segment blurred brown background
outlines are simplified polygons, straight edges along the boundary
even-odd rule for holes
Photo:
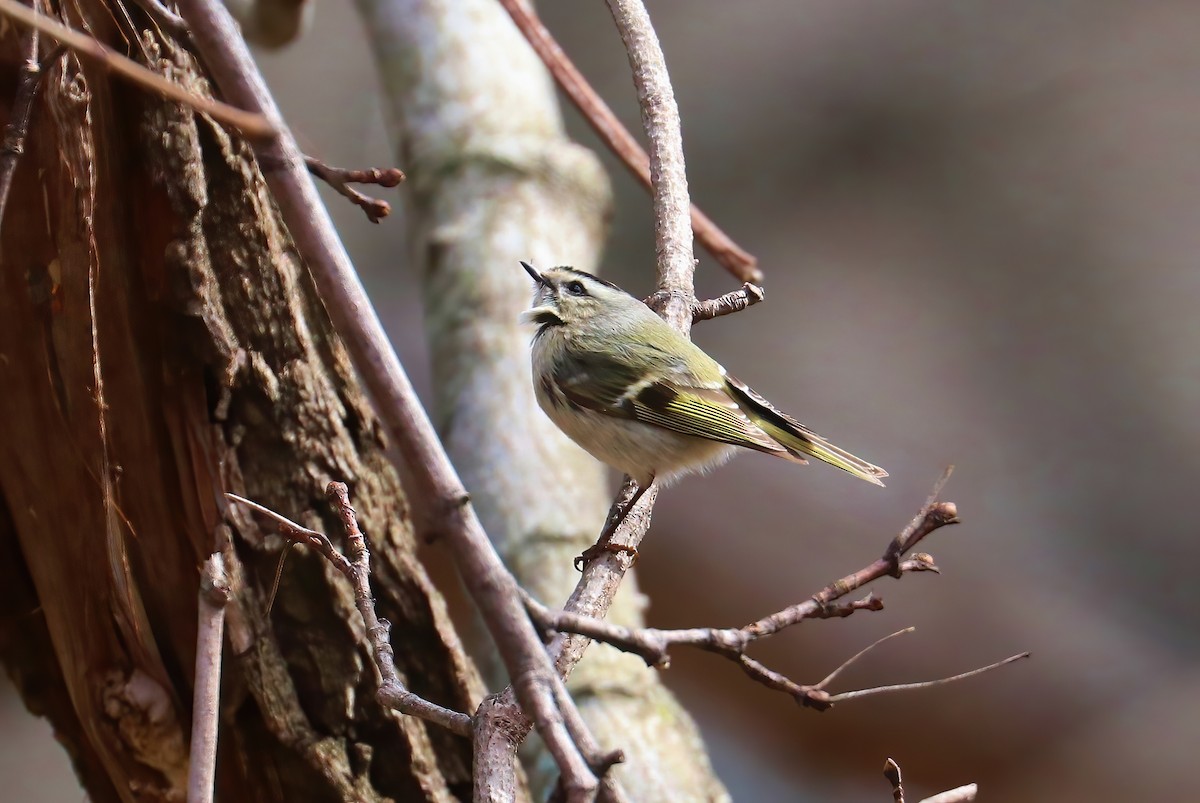
[[[823,467],[798,468],[752,455],[665,493],[639,565],[656,626],[737,625],[802,598],[875,557],[918,507],[946,463],[959,467],[944,496],[958,503],[964,523],[925,542],[945,573],[879,583],[887,611],[805,625],[762,646],[755,655],[801,681],[814,682],[862,645],[909,624],[919,630],[878,650],[839,681],[839,689],[952,674],[1028,648],[1034,659],[952,687],[851,702],[819,715],[749,682],[729,663],[705,654],[679,653],[667,677],[703,726],[719,772],[738,801],[887,800],[883,758],[900,761],[912,799],[972,780],[987,800],[1166,800],[1186,798],[1200,736],[1200,516],[1191,502],[1200,463],[1200,5],[1190,2],[894,0],[888,3],[839,0],[650,2],[680,99],[693,198],[762,261],[769,303],[697,328],[696,339],[736,374],[815,429],[892,472],[884,491]],[[304,147],[332,163],[363,166],[392,163],[372,65],[352,10],[327,1],[303,42],[261,60]],[[376,227],[335,196],[330,207],[419,389],[428,386],[417,277],[405,254],[403,211]],[[639,127],[626,60],[602,2],[542,3],[547,25],[628,125]],[[6,688],[0,699],[0,785],[23,801],[79,799],[64,758]],[[639,296],[653,288],[653,246],[648,198],[606,154],[618,200],[606,274]],[[736,284],[704,257],[697,276],[701,295],[718,295]],[[43,762],[36,789],[17,789],[33,761]],[[600,150],[586,126],[566,112],[578,140]]]

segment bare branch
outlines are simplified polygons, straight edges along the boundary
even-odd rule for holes
[[[693,276],[695,267],[689,198],[679,114],[661,46],[642,0],[606,0],[627,52],[640,105],[643,124],[650,142],[649,155],[649,171],[653,193],[658,289],[667,295],[656,310],[670,324],[685,335],[690,329],[694,296]]]
[[[740,628],[698,628],[674,630],[620,627],[596,617],[584,616],[569,610],[553,612],[528,595],[523,598],[531,619],[544,632],[572,633],[600,641],[640,656],[651,666],[663,668],[669,665],[669,649],[680,644],[715,652],[737,663],[755,681],[788,694],[804,705],[824,710],[841,701],[883,693],[924,688],[969,678],[1028,656],[1027,653],[951,677],[925,682],[884,686],[832,694],[825,688],[846,668],[889,639],[914,631],[910,627],[884,637],[852,656],[816,685],[801,685],[746,655],[745,651],[754,642],[807,619],[847,617],[857,610],[881,611],[884,603],[873,594],[847,603],[839,600],[867,583],[885,576],[899,577],[909,572],[938,571],[931,556],[921,553],[901,562],[904,551],[916,545],[930,532],[957,521],[956,506],[936,500],[949,472],[939,479],[921,511],[889,545],[883,556],[865,568],[830,584],[809,599]]]
[[[282,535],[316,550],[350,581],[354,589],[355,602],[363,621],[380,682],[377,698],[381,704],[398,711],[438,724],[459,735],[471,737],[471,717],[434,704],[409,691],[400,680],[394,662],[394,653],[390,641],[390,623],[377,617],[369,585],[370,557],[365,538],[358,527],[354,509],[350,506],[346,485],[337,482],[328,484],[327,493],[335,505],[344,528],[351,555],[350,560],[339,552],[326,535],[302,526],[260,504],[231,493],[224,494],[231,500],[246,505],[276,522]]]
[[[399,451],[418,521],[427,532],[438,532],[448,541],[466,588],[478,608],[513,683],[517,699],[572,782],[580,788],[597,784],[565,727],[553,695],[554,667],[523,610],[515,582],[487,537],[454,470],[391,345],[308,174],[302,156],[231,16],[217,0],[182,0],[179,4],[197,47],[224,96],[266,118],[278,134],[272,141],[254,143],[256,157],[272,167],[264,175],[299,253],[307,264],[332,320]]]
[[[249,138],[263,140],[276,136],[277,130],[263,115],[246,111],[216,100],[191,93],[175,83],[149,70],[101,43],[87,34],[77,31],[21,5],[14,0],[0,0],[0,13],[24,25],[35,28],[61,42],[80,55],[94,60],[110,71],[125,78],[154,93],[208,115],[218,122],[236,129]]]
[[[187,793],[187,803],[212,803],[214,792],[216,755],[219,713],[220,685],[225,609],[230,593],[221,554],[219,550],[209,556],[202,568],[198,607],[198,626]]]
[[[326,182],[329,186],[361,208],[372,223],[377,223],[392,212],[389,202],[368,196],[351,187],[350,183],[371,184],[389,188],[397,186],[405,180],[405,174],[397,168],[359,170],[334,167],[327,164],[316,157],[305,155],[305,162],[309,172]]]
[[[749,644],[807,619],[846,617],[858,610],[882,610],[882,600],[872,594],[860,600],[844,603],[838,601],[867,583],[884,576],[936,569],[930,556],[923,554],[897,564],[898,556],[890,557],[890,543],[885,558],[880,558],[865,568],[832,583],[805,601],[788,607],[741,628],[697,628],[682,630],[634,629],[621,627],[568,609],[560,612],[551,611],[527,595],[523,598],[534,622],[544,631],[574,633],[608,643],[640,656],[651,666],[665,667],[669,662],[668,650],[675,645],[688,645],[739,659]],[[901,534],[907,544],[914,545],[921,540],[906,534],[919,532],[923,535],[957,520],[953,503],[940,503],[932,495],[920,513]]]
[[[652,189],[648,155],[570,60],[526,0],[499,0],[561,88],[599,137],[622,162],[636,179],[648,189]],[[727,270],[741,281],[761,283],[764,277],[757,266],[757,259],[739,246],[693,203],[690,207],[691,224],[698,242]]]

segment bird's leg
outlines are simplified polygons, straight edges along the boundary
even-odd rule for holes
[[[584,566],[592,560],[605,553],[622,553],[630,554],[635,562],[638,556],[637,548],[625,545],[611,543],[611,539],[645,492],[654,484],[652,479],[643,485],[639,483],[627,502],[623,504],[616,506],[610,515],[596,543],[573,560],[576,570],[582,572]]]

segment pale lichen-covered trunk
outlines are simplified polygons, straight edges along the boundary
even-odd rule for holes
[[[392,621],[398,667],[413,691],[445,705],[470,712],[483,688],[415,554],[402,488],[384,456],[385,440],[245,145],[205,119],[116,81],[102,69],[67,56],[50,65],[0,234],[0,544],[0,655],[31,709],[49,717],[93,801],[179,800],[185,775],[200,561],[229,535],[234,596],[228,615],[217,789],[218,800],[454,800],[470,795],[470,742],[380,708],[373,697],[376,682],[349,587],[320,557],[294,549],[270,615],[263,611],[281,545],[223,502],[222,491],[235,490],[341,538],[322,494],[327,480],[347,481],[375,557],[373,583],[381,614]],[[196,91],[210,92],[193,57],[153,30],[137,6],[77,0],[65,18]],[[9,25],[0,42],[0,118],[9,114],[19,32]]]
[[[549,76],[500,6],[489,0],[359,0],[393,112],[401,162],[410,176],[410,231],[415,256],[423,267],[436,400],[433,412],[444,442],[486,528],[520,584],[549,605],[562,605],[578,581],[571,560],[597,538],[610,497],[601,465],[570,443],[536,407],[530,379],[529,330],[518,326],[517,317],[531,297],[530,280],[517,261],[523,259],[541,266],[568,264],[592,272],[598,263],[610,205],[608,182],[593,154],[567,140]],[[713,774],[693,722],[641,659],[595,644],[569,681],[583,714],[604,748],[623,747],[628,760],[615,771],[632,798],[640,801],[725,799],[726,793]],[[643,599],[631,574],[609,617],[627,625],[642,624]],[[557,776],[547,757],[538,752],[529,763],[536,799]]]

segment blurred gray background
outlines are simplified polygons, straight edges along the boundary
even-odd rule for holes
[[[768,303],[696,328],[695,338],[735,374],[821,433],[892,472],[886,491],[820,466],[801,468],[753,455],[665,492],[639,564],[654,626],[738,625],[796,601],[873,559],[920,505],[946,463],[959,467],[944,496],[958,503],[963,523],[925,542],[944,572],[878,583],[886,611],[805,625],[763,644],[754,655],[802,682],[814,682],[863,645],[909,624],[918,630],[879,649],[839,680],[838,689],[938,677],[1031,649],[1032,660],[950,687],[850,702],[819,715],[748,681],[732,664],[707,654],[680,652],[666,676],[703,726],[718,771],[738,801],[888,800],[882,765],[889,755],[901,764],[911,799],[970,781],[980,782],[983,800],[1167,800],[1187,798],[1200,739],[1200,516],[1190,503],[1200,466],[1200,3],[1178,1],[756,0],[650,1],[681,105],[693,199],[762,261]],[[393,164],[376,82],[357,17],[346,4],[326,2],[302,42],[260,59],[304,148],[331,163],[364,166]],[[420,391],[429,388],[418,281],[405,245],[401,187],[395,216],[376,227],[337,196],[329,196],[335,218]],[[629,126],[639,126],[627,62],[602,2],[542,3],[542,15],[570,55]],[[653,244],[648,196],[604,153],[618,198],[605,274],[639,296],[653,289]],[[7,688],[0,696],[0,781],[9,792],[38,760],[41,799],[79,799],[78,789],[45,786],[67,772],[42,723],[26,716]],[[705,297],[734,289],[736,282],[702,254],[697,286]],[[602,149],[573,111],[565,113],[578,141]]]

